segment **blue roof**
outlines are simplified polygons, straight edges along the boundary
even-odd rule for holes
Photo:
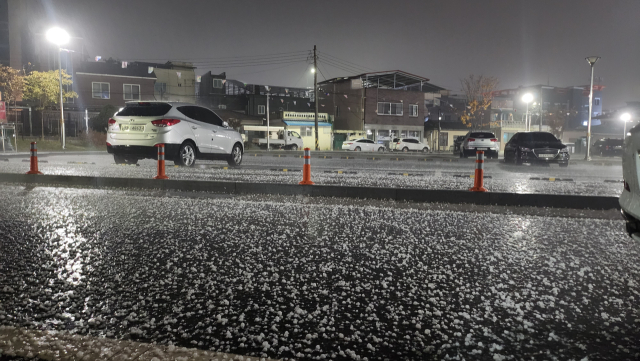
[[[284,120],[283,122],[288,125],[291,126],[315,126],[315,122],[307,121],[292,121]],[[318,122],[318,126],[324,127],[331,126],[331,123],[325,122]]]

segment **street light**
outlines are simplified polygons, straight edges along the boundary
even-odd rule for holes
[[[593,102],[593,84],[594,66],[596,62],[601,58],[597,56],[591,56],[586,58],[585,58],[588,62],[590,64],[591,70],[590,92],[589,95],[589,110],[587,128],[587,145],[586,149],[585,160],[589,161],[591,160],[590,153],[591,131],[592,108]]]
[[[46,33],[46,37],[48,41],[58,46],[59,60],[59,69],[60,103],[61,130],[62,144],[62,149],[65,149],[65,130],[63,110],[63,93],[62,89],[61,56],[61,46],[69,42],[70,38],[69,34],[63,29],[56,27],[49,29]]]
[[[625,139],[626,135],[626,123],[631,119],[631,115],[628,113],[623,113],[620,118],[624,123],[623,140]]]
[[[526,131],[530,131],[529,124],[529,103],[532,102],[533,98],[533,96],[531,93],[527,93],[522,96],[522,101],[526,103]]]

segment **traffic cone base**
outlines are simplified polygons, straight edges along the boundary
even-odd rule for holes
[[[156,145],[158,148],[158,156],[157,158],[158,162],[157,171],[157,175],[152,179],[169,179],[169,178],[165,173],[165,157],[164,144],[160,144]]]
[[[301,185],[314,185],[314,182],[311,181],[311,176],[310,157],[311,159],[310,152],[310,148],[304,148],[304,157],[303,176],[303,180],[298,184]]]
[[[488,190],[483,186],[484,170],[484,151],[477,151],[477,155],[475,172],[474,179],[474,186],[468,190],[470,191],[477,192],[487,192]]]
[[[36,142],[31,142],[30,147],[30,170],[25,174],[31,174],[40,175],[44,174],[38,170],[37,146]]]

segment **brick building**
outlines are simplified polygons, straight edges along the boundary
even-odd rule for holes
[[[366,73],[350,77],[344,77],[329,79],[319,84],[319,111],[328,113],[334,117],[334,131],[336,139],[342,138],[347,139],[362,135],[377,142],[386,144],[395,137],[412,138],[424,140],[424,123],[429,114],[429,107],[439,104],[440,96],[448,93],[445,89],[429,83],[429,79],[397,70],[384,72]]]

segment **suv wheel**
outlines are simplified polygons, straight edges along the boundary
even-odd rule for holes
[[[196,150],[194,145],[190,142],[185,142],[180,146],[177,157],[174,161],[175,165],[184,166],[190,167],[194,165],[196,161]]]
[[[290,149],[290,150],[295,151],[298,149],[298,146],[295,144],[291,146]]]
[[[430,148],[426,147],[421,150],[425,153],[426,153],[430,150],[428,149]]]
[[[243,152],[242,148],[239,144],[235,144],[233,148],[230,156],[227,161],[230,166],[237,167],[242,163],[243,157]],[[292,148],[292,150],[296,150],[294,149]]]
[[[361,149],[359,146],[355,148],[354,151],[361,151]]]
[[[408,147],[405,147],[401,150],[404,152],[408,152],[409,151]]]
[[[384,150],[384,147],[380,147],[379,149],[378,147],[378,152],[384,152],[385,148]]]

